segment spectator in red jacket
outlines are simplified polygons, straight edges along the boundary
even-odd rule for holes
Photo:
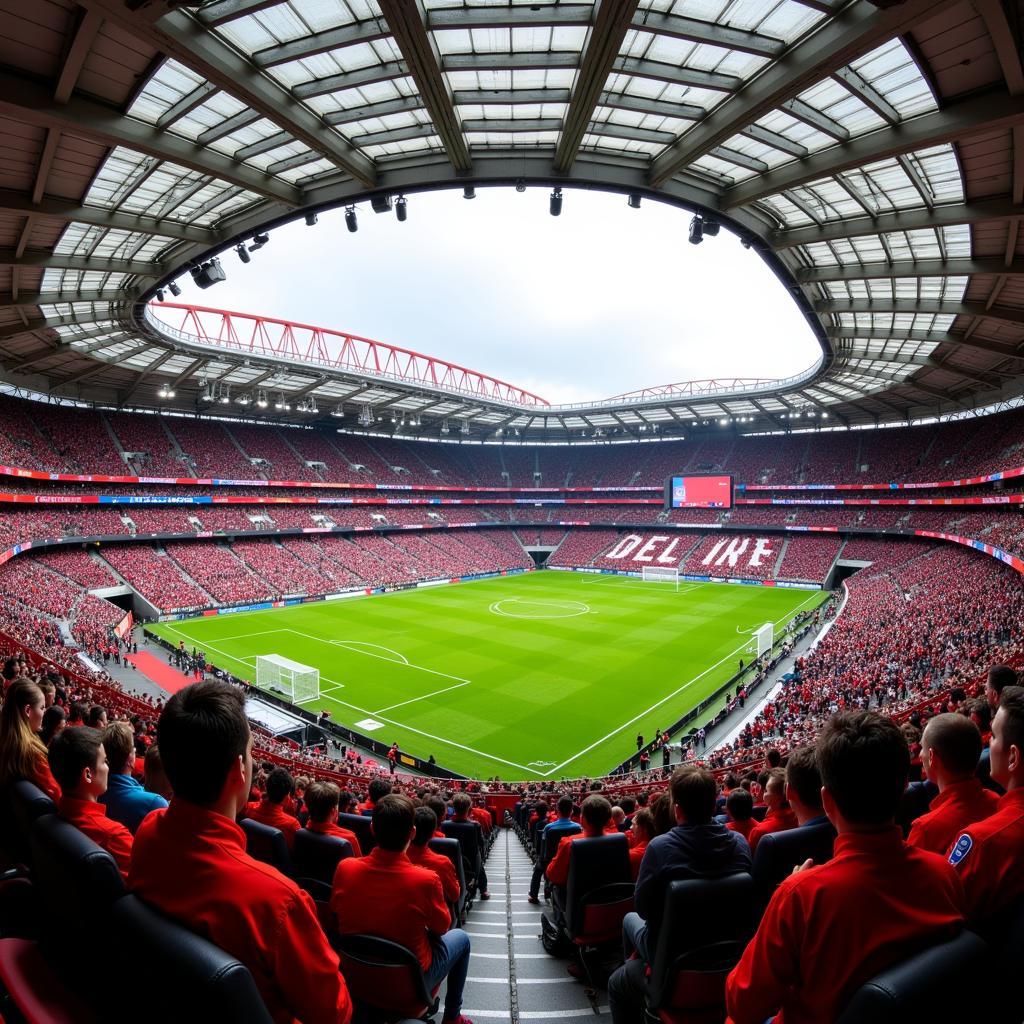
[[[655,836],[655,826],[654,817],[649,809],[645,808],[634,814],[631,832],[633,836],[633,842],[629,849],[629,856],[632,880],[635,882],[638,876],[643,857],[649,842]]]
[[[290,800],[294,787],[293,777],[284,767],[276,767],[268,774],[265,794],[260,802],[254,806],[250,804],[246,806],[244,816],[282,831],[289,850],[293,847],[295,833],[302,827],[296,817],[285,810],[284,803]]]
[[[158,740],[163,763],[174,793],[169,808],[148,814],[136,835],[128,887],[140,897],[237,958],[248,968],[273,1020],[282,1024],[349,1024],[352,1011],[348,990],[338,968],[338,959],[325,937],[312,899],[288,878],[245,853],[245,834],[235,821],[245,805],[252,781],[252,739],[245,714],[243,690],[225,682],[213,680],[185,687],[170,698],[158,723]]]
[[[957,838],[949,854],[949,861],[958,871],[966,892],[968,909],[972,919],[983,921],[991,917],[1000,909],[1010,906],[1024,894],[1024,873],[1021,869],[1021,859],[1024,854],[1024,687],[1008,686],[1002,690],[999,708],[994,718],[991,746],[991,776],[1007,791],[999,800],[996,812],[989,817],[970,826]]]
[[[792,751],[788,757],[785,771],[786,775],[785,796],[796,819],[797,827],[828,822],[822,802],[822,782],[814,747],[806,746]]]
[[[911,768],[908,747],[896,723],[872,711],[837,713],[824,727],[816,745],[825,810],[838,831],[833,859],[820,867],[806,861],[776,889],[756,934],[726,982],[727,1011],[733,1024],[761,1024],[772,1016],[778,1024],[803,1021],[834,1021],[840,1016],[844,1000],[871,976],[928,945],[943,942],[958,932],[963,924],[964,893],[954,872],[938,856],[906,845],[894,820]]]
[[[755,854],[757,844],[761,836],[794,828],[798,825],[796,816],[786,797],[786,774],[784,768],[771,768],[765,789],[765,802],[768,809],[764,819],[753,827],[748,836],[751,855]]]
[[[476,821],[471,815],[472,809],[472,799],[466,792],[456,793],[452,801],[453,814],[451,821],[455,823]],[[483,861],[483,849],[481,849],[481,855],[477,885],[480,900],[488,900],[490,896],[488,889],[488,881]],[[484,833],[481,827],[481,841]]]
[[[563,837],[547,867],[546,876],[553,885],[564,886],[567,882],[572,841],[580,839],[597,837],[608,832],[618,832],[611,824],[611,804],[605,797],[594,794],[586,798],[582,804],[580,821],[583,831],[577,834]]]
[[[58,806],[60,816],[78,828],[98,845],[111,854],[124,877],[128,876],[133,842],[132,834],[123,824],[108,817],[106,808],[98,799],[107,791],[109,772],[107,756],[102,741],[102,734],[95,728],[81,727],[74,729],[67,729],[54,738],[48,752],[51,769],[62,791]]]
[[[938,787],[940,793],[930,802],[929,811],[914,820],[907,840],[909,844],[943,855],[947,854],[953,842],[968,826],[994,814],[999,797],[983,786],[975,774],[982,749],[981,734],[973,721],[956,713],[943,713],[929,720],[922,737],[922,763],[928,779]]]
[[[368,789],[368,797],[366,801],[358,806],[356,813],[368,816],[372,814],[377,802],[385,796],[390,794],[392,790],[391,783],[385,780],[377,778],[372,780],[369,784]]]
[[[998,664],[990,667],[987,675],[985,687],[985,696],[994,714],[998,708],[1002,691],[1005,687],[1018,685],[1017,673],[1010,665]]]
[[[451,859],[430,849],[428,844],[437,829],[437,818],[433,810],[425,806],[421,806],[416,809],[414,818],[415,834],[405,854],[413,864],[430,869],[438,876],[442,883],[445,901],[449,904],[458,904],[461,892],[455,867]]]
[[[28,679],[15,679],[8,685],[0,713],[0,786],[6,786],[16,781],[25,780],[33,783],[55,802],[61,795],[60,787],[52,775],[47,757],[47,749],[38,736],[43,722],[45,699],[39,687]]]
[[[351,845],[353,856],[361,857],[362,853],[359,841],[354,832],[337,824],[339,811],[339,803],[341,792],[338,786],[331,782],[314,781],[305,789],[305,802],[308,813],[307,829],[314,833],[332,836],[346,840]]]
[[[447,978],[443,1021],[447,1024],[470,1024],[461,1014],[462,997],[470,960],[470,937],[460,929],[449,929],[450,918],[440,878],[431,870],[412,864],[405,853],[415,832],[413,801],[402,795],[386,795],[376,802],[371,823],[377,846],[364,858],[341,860],[334,876],[331,903],[342,933],[372,934],[406,946],[417,956],[431,991]]]
[[[753,817],[753,797],[747,789],[737,788],[731,791],[726,798],[726,810],[730,820],[726,822],[726,828],[739,833],[749,840],[750,833],[758,823]]]

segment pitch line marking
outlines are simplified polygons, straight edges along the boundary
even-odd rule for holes
[[[749,641],[745,642],[711,666],[645,710],[603,737],[555,767],[549,774],[554,775],[563,768],[607,740],[613,737],[688,688],[725,662],[734,657],[746,648]],[[792,616],[817,595],[810,597],[787,614]],[[778,622],[786,620],[784,615]]]
[[[369,654],[375,657],[382,657],[379,655],[374,655],[369,651],[365,651],[360,648],[371,647],[388,653],[395,656],[393,659],[389,658],[382,658],[382,660],[393,661],[407,666],[410,665],[409,660],[403,655],[393,649],[380,645],[365,642],[332,640],[328,642],[334,645],[344,647],[357,653]]]
[[[378,715],[383,712],[431,698],[463,687],[469,684],[468,680],[464,682],[458,683],[440,690],[385,707],[377,711],[372,713]]]
[[[524,771],[539,777],[544,775],[531,768],[479,750],[446,738],[435,735],[378,715],[381,720],[388,724],[467,752],[491,761]],[[334,697],[329,697],[333,702],[368,716],[373,716],[374,712]],[[207,648],[237,663],[241,663],[237,657],[217,648],[211,644],[206,644]],[[167,626],[172,631],[178,633],[187,639],[192,639],[173,627]],[[336,682],[321,676],[328,682]],[[469,682],[467,679],[460,682]],[[344,684],[334,684],[340,686]]]
[[[557,620],[575,617],[592,612],[590,606],[582,602],[538,600],[525,598],[506,598],[493,602],[489,607],[489,611],[495,615],[524,620]],[[505,610],[502,606],[512,604],[564,610],[566,614],[518,614]]]

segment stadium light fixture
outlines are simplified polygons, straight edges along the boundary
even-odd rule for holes
[[[242,394],[235,399],[236,403],[242,406],[248,406],[251,402],[251,396],[248,394]]]
[[[641,206],[641,195],[638,193],[631,193],[628,197],[628,206],[633,209],[639,209]]]
[[[269,241],[269,234],[264,232],[255,234],[253,237],[252,243],[249,248],[249,252],[257,251],[266,245]]]
[[[470,435],[470,428],[468,420],[463,420],[460,430],[461,434],[465,436]]]
[[[463,198],[467,200],[472,200],[476,198],[476,192],[474,186],[465,186],[463,190]]]
[[[164,302],[165,296],[163,289],[158,289],[156,293],[156,297],[158,302]]]
[[[709,237],[715,237],[719,234],[721,225],[719,221],[707,218],[703,218],[703,233]]]
[[[241,263],[248,264],[251,262],[251,257],[244,244],[240,243],[236,247],[236,252]]]
[[[318,222],[318,217],[317,213],[313,212],[311,213],[307,213],[304,218],[306,226],[310,227],[315,226]]]
[[[343,418],[345,414],[343,404],[339,404],[331,413],[331,416],[339,418]]]
[[[397,220],[404,223],[407,219],[407,199],[403,196],[399,196],[395,204],[395,211]]]
[[[219,403],[225,405],[230,404],[230,386],[224,385],[220,392]]]
[[[369,405],[363,405],[358,418],[358,423],[360,426],[367,427],[371,426],[374,422],[374,418]]]
[[[257,393],[256,404],[259,408],[267,408],[268,403],[265,391],[260,388]]]
[[[552,192],[549,201],[549,211],[552,217],[559,217],[562,211],[563,196],[561,187],[556,187]]]
[[[702,218],[696,214],[690,221],[688,239],[691,244],[698,245],[703,241],[704,233],[704,226]]]
[[[179,297],[181,294],[181,288],[177,284],[177,283],[173,281],[169,283],[168,288],[170,292],[173,297]]]
[[[226,280],[226,275],[218,258],[216,257],[206,262],[191,268],[190,272],[194,282],[200,289],[210,288],[213,284]]]
[[[358,230],[358,223],[355,205],[347,206],[344,217],[347,229],[351,233],[356,233]]]
[[[444,419],[441,424],[440,430],[440,434],[445,436],[449,435],[450,431],[448,420]]]

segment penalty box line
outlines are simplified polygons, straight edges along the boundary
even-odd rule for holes
[[[368,716],[376,715],[385,723],[423,737],[472,754],[486,760],[519,770],[541,778],[547,777],[534,769],[482,751],[446,738],[441,737],[385,717],[383,715],[350,703],[334,696],[327,696],[328,700]],[[206,648],[215,652],[230,660],[241,664],[240,660],[235,656],[226,652],[211,644],[204,644]],[[191,638],[173,627],[167,626],[170,630],[190,640]],[[344,685],[335,683],[336,687]],[[328,679],[332,683],[336,682]]]

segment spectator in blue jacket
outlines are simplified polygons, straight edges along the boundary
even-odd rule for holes
[[[168,807],[168,802],[164,797],[145,789],[132,775],[136,755],[133,729],[128,722],[118,721],[107,726],[103,731],[103,746],[106,751],[109,767],[108,789],[99,801],[106,806],[108,817],[122,823],[134,834],[145,817],[153,810]]]
[[[580,825],[572,820],[573,800],[568,796],[562,796],[557,803],[558,817],[544,826],[540,836],[538,847],[538,857],[533,872],[529,889],[528,902],[535,904],[540,902],[539,897],[540,883],[547,865],[553,856],[561,839],[565,836],[579,833],[583,830]]]

